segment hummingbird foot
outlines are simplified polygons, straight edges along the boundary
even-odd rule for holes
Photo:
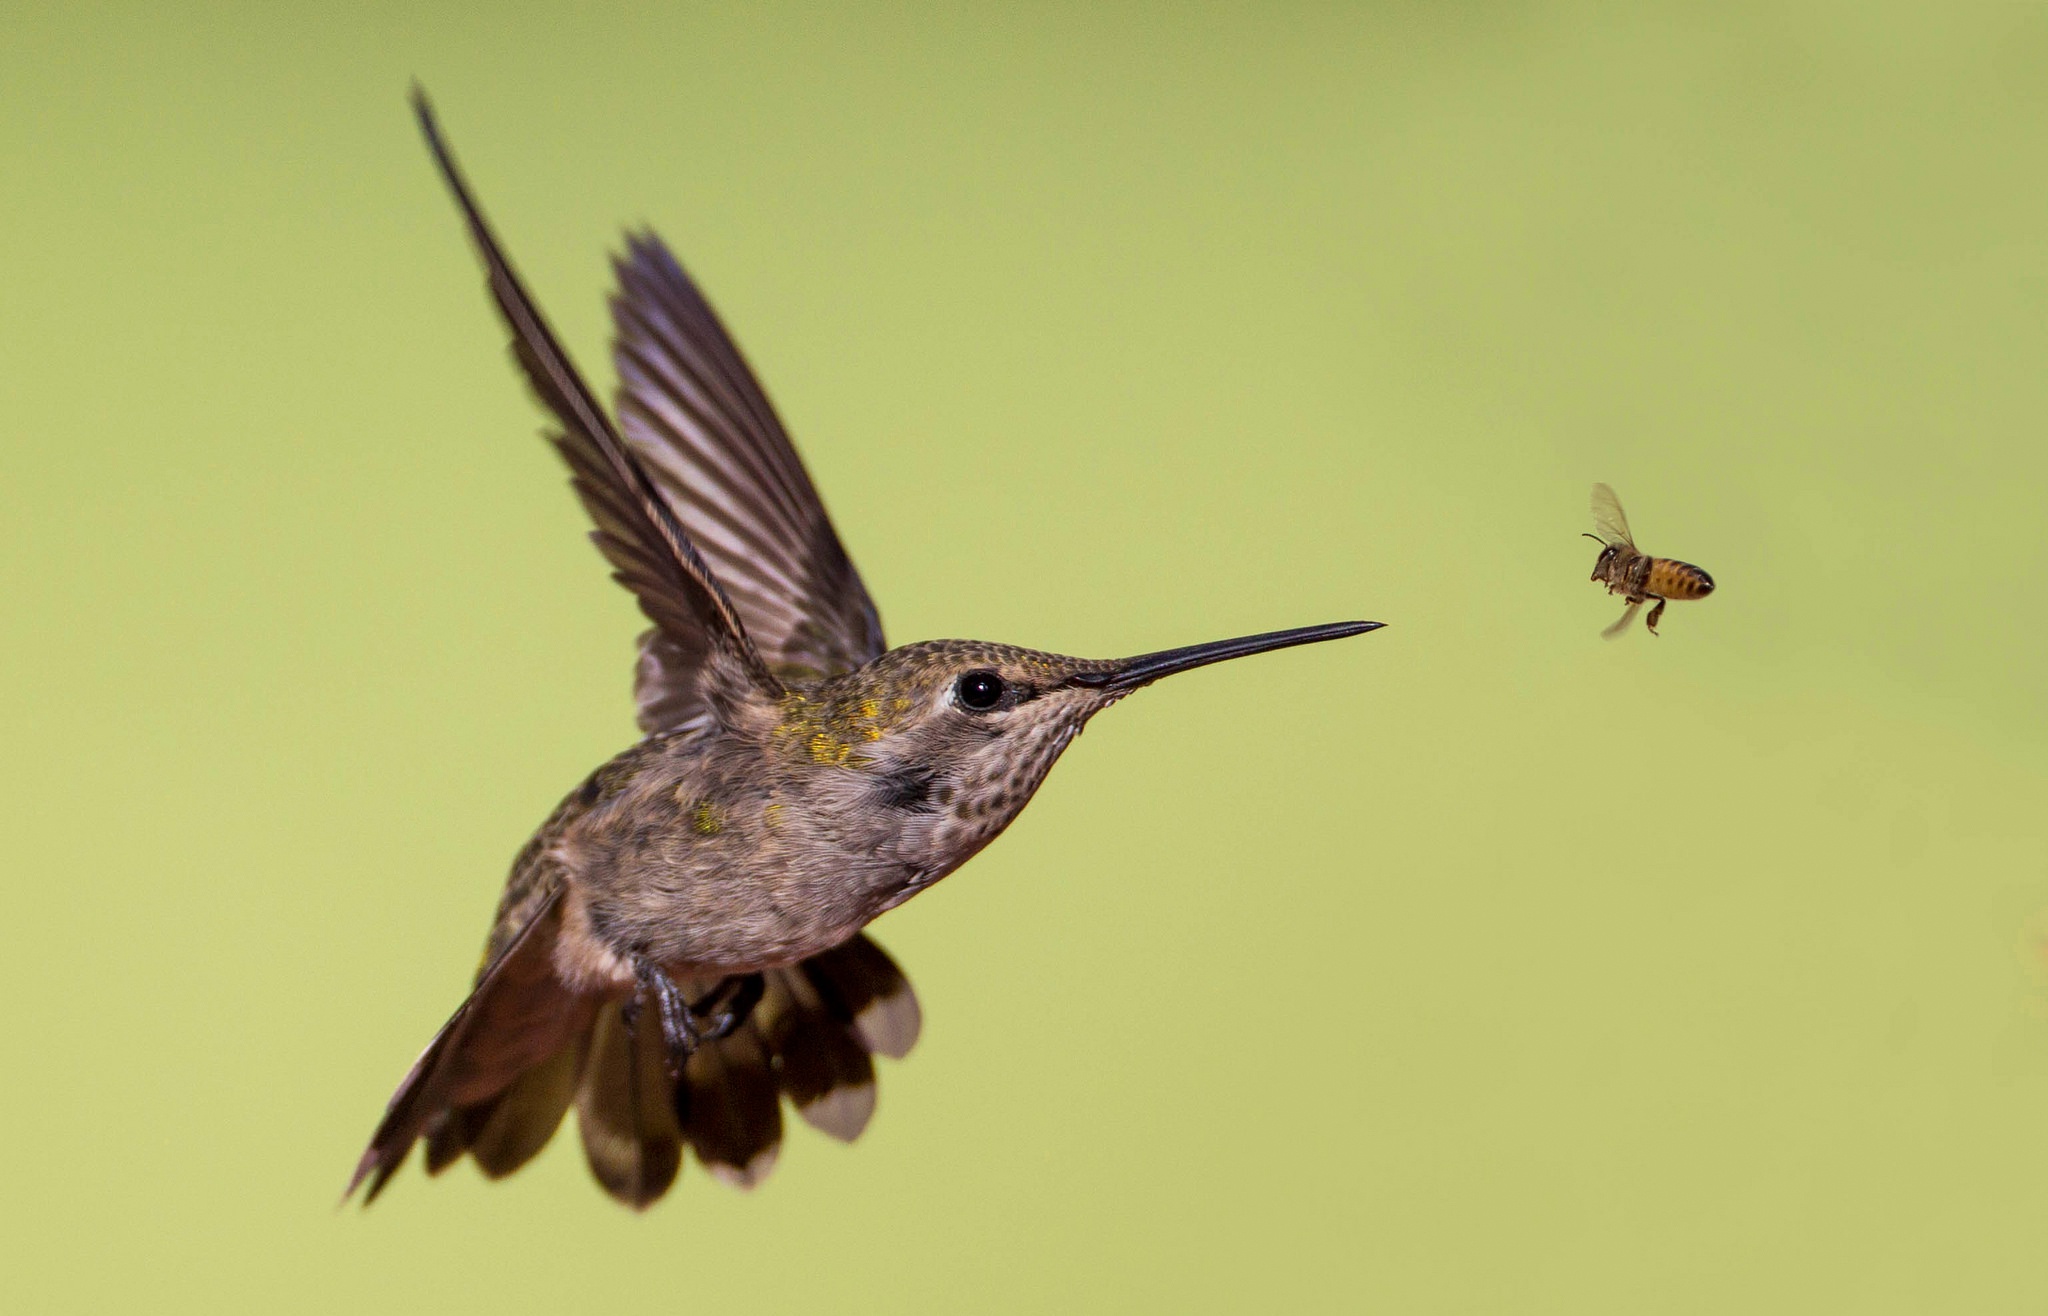
[[[687,1061],[704,1039],[694,1022],[687,1002],[673,980],[653,961],[637,955],[631,959],[639,989],[621,1005],[622,1017],[629,1033],[636,1027],[643,998],[652,998],[661,1029],[669,1075],[672,1080],[680,1080]]]
[[[723,1038],[745,1023],[754,1008],[761,1000],[765,990],[765,980],[761,974],[755,973],[725,979],[717,988],[690,1009],[698,1025],[699,1044]]]
[[[621,1005],[623,1021],[630,1032],[637,1024],[643,998],[652,998],[660,1024],[670,1079],[680,1081],[690,1056],[701,1046],[722,1039],[744,1023],[765,992],[764,978],[758,973],[728,978],[695,1006],[691,1006],[669,975],[651,960],[636,956],[632,961],[639,989]]]

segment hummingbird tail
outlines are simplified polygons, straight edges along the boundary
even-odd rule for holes
[[[426,1169],[436,1175],[467,1152],[492,1179],[512,1173],[543,1149],[573,1103],[590,1171],[607,1192],[627,1207],[644,1210],[674,1184],[686,1145],[716,1178],[750,1188],[773,1168],[782,1135],[781,1098],[786,1097],[805,1121],[843,1142],[860,1135],[877,1100],[872,1055],[902,1058],[920,1030],[920,1010],[910,985],[889,956],[864,935],[794,966],[764,972],[760,1000],[733,1030],[696,1048],[678,1081],[670,1079],[662,1036],[645,1012],[629,1027],[623,1001],[572,995],[553,975],[550,953],[560,918],[552,900],[483,975],[471,997],[434,1039],[395,1095],[348,1189],[368,1183],[365,1205],[381,1191],[417,1139],[426,1139]],[[717,994],[719,981],[678,983],[692,1002]]]
[[[673,1129],[712,1175],[737,1187],[751,1188],[763,1180],[775,1164],[783,1131],[781,1100],[786,1097],[802,1119],[841,1141],[851,1141],[864,1130],[877,1102],[873,1054],[902,1058],[916,1040],[921,1017],[914,993],[896,964],[871,940],[860,934],[837,948],[790,967],[764,972],[761,997],[747,1017],[726,1035],[699,1045],[670,1092],[669,1110],[641,1106],[641,1143],[656,1171],[674,1162],[667,1150]],[[611,1173],[593,1149],[593,1109],[579,1105],[592,1172],[622,1203],[641,1208],[660,1195],[675,1175],[647,1174],[638,1182]],[[595,1054],[584,1081],[623,1090],[624,1055],[601,1064]],[[682,983],[692,1000],[714,993],[718,983]],[[666,1072],[643,1063],[641,1074],[655,1073],[664,1084]]]
[[[599,1012],[588,1044],[575,1098],[582,1143],[591,1172],[608,1194],[636,1211],[650,1205],[666,1193],[681,1167],[682,1139],[661,1031],[644,1017],[629,1028],[621,1001],[610,1001]]]
[[[625,1030],[618,1002],[599,1011],[576,1102],[586,1159],[602,1187],[623,1204],[641,1210],[665,1194],[677,1175],[684,1145],[715,1178],[749,1189],[766,1177],[776,1161],[783,1130],[781,1099],[787,1097],[801,1118],[834,1137],[849,1142],[863,1130],[875,1106],[874,1053],[900,1059],[916,1040],[921,1015],[906,978],[881,948],[863,935],[795,966],[764,972],[760,998],[746,1018],[721,1037],[701,1043],[687,1061],[679,1083],[669,1080],[658,1030],[642,1025],[635,1035]],[[718,981],[692,981],[678,984],[694,1003],[718,993]]]

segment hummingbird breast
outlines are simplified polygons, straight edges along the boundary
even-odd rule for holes
[[[841,944],[871,920],[958,868],[1005,829],[1023,808],[1086,717],[1052,716],[995,736],[976,729],[863,737],[844,754],[825,736],[754,735],[717,728],[643,741],[594,775],[587,808],[559,829],[546,853],[568,885],[565,924],[577,970],[564,975],[625,988],[629,957],[650,958],[679,976],[714,977],[793,964]]]
[[[751,746],[701,736],[690,743],[635,747],[598,776],[608,786],[589,810],[563,831],[552,850],[568,880],[572,924],[587,928],[596,960],[631,955],[649,957],[678,975],[718,976],[792,964],[840,944],[877,915],[929,882],[891,841],[898,828],[849,826],[860,819],[834,797],[872,795],[874,783],[864,780],[820,792],[820,772],[788,774]],[[831,776],[867,777],[841,768]]]

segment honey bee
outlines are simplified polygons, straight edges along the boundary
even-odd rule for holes
[[[1591,504],[1597,534],[1586,534],[1603,545],[1590,580],[1606,584],[1610,593],[1626,596],[1627,605],[1620,619],[1601,633],[1609,639],[1621,635],[1645,600],[1657,600],[1646,619],[1646,626],[1652,635],[1668,601],[1706,598],[1716,587],[1707,572],[1687,562],[1649,556],[1636,549],[1625,514],[1613,489],[1603,482],[1593,485]]]

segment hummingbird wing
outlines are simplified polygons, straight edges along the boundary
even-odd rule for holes
[[[575,1039],[587,1024],[588,1007],[563,990],[554,973],[552,953],[561,922],[560,889],[550,892],[478,976],[474,990],[423,1051],[390,1100],[344,1194],[344,1200],[367,1180],[366,1205],[382,1191],[416,1141],[446,1107],[467,1105],[491,1099],[526,1071]]]
[[[632,448],[625,444],[577,371],[505,255],[446,146],[425,93],[415,85],[412,103],[437,165],[463,213],[487,273],[488,286],[512,334],[514,354],[536,394],[562,427],[549,437],[571,468],[574,487],[597,528],[591,535],[613,567],[615,578],[635,593],[643,611],[653,621],[680,670],[689,674],[691,695],[714,650],[731,657],[766,694],[780,695],[784,689],[751,640],[739,613]]]
[[[807,683],[860,666],[885,650],[879,615],[835,531],[801,460],[745,359],[693,281],[657,235],[643,232],[628,235],[626,252],[613,260],[620,289],[610,301],[615,324],[614,359],[621,381],[616,404],[624,439],[636,451],[725,588],[770,667],[790,679]],[[659,632],[644,639],[638,689],[643,729],[653,733],[674,724],[671,688],[690,671]]]

